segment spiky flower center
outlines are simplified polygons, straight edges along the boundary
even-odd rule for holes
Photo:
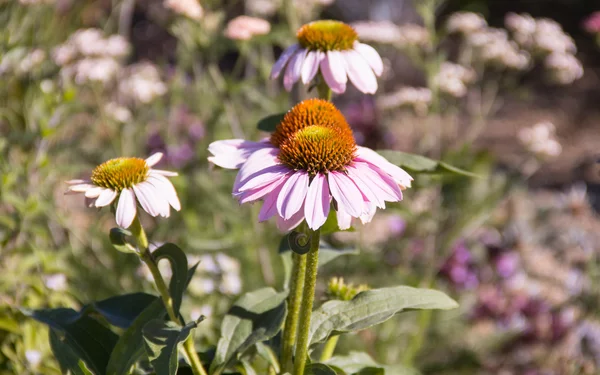
[[[309,99],[298,104],[287,113],[271,137],[271,143],[280,148],[279,161],[293,170],[303,170],[313,176],[317,173],[327,173],[331,171],[343,171],[353,161],[356,145],[351,129],[340,111],[329,102],[319,99]]]
[[[337,50],[349,50],[353,48],[354,42],[358,40],[358,34],[352,27],[342,22],[330,20],[319,20],[304,25],[297,31],[297,38],[301,46],[310,50],[330,51]]]
[[[98,166],[92,171],[91,180],[94,185],[120,192],[124,189],[129,188],[146,180],[150,168],[144,159],[138,158],[118,158],[109,160]]]

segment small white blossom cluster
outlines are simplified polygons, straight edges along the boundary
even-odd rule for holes
[[[430,45],[431,40],[429,32],[426,28],[420,25],[414,24],[404,24],[399,27],[400,33],[400,37],[398,41],[397,40],[397,45],[404,47],[425,47]]]
[[[54,4],[55,2],[55,0],[19,0],[19,3],[23,5],[37,5],[50,4]]]
[[[170,9],[174,12],[194,20],[200,20],[204,13],[203,9],[198,1],[199,0],[167,0],[164,2],[164,6]]]
[[[465,96],[467,92],[467,85],[473,82],[476,78],[474,71],[461,65],[449,62],[445,62],[440,66],[440,70],[434,78],[434,84],[436,85],[440,92],[459,98]]]
[[[361,21],[350,24],[357,33],[361,41],[366,42],[373,42],[385,44],[394,44],[401,40],[402,36],[400,27],[389,21]]]
[[[573,39],[565,33],[560,24],[552,20],[544,18],[536,19],[527,14],[521,14],[509,13],[505,20],[506,27],[510,30],[515,41],[534,55],[542,59],[550,80],[558,84],[569,84],[583,76],[583,66],[575,56],[577,49]]]
[[[116,102],[108,102],[104,107],[105,112],[110,118],[116,122],[121,123],[126,123],[130,121],[133,117],[131,111],[125,106],[121,105]]]
[[[430,89],[423,87],[404,87],[394,93],[381,97],[378,101],[378,106],[384,109],[390,109],[400,107],[411,107],[418,115],[425,115],[432,99],[432,93]]]
[[[40,49],[33,49],[29,50],[24,48],[17,48],[6,53],[0,61],[0,75],[9,74],[13,74],[17,76],[23,76],[31,73],[43,63],[46,59],[46,52]]]
[[[480,14],[469,12],[456,12],[449,17],[446,22],[446,28],[449,33],[457,33],[467,35],[477,32],[487,27],[487,22]]]
[[[77,31],[70,36],[66,42],[58,46],[53,50],[52,55],[54,62],[61,67],[61,76],[65,79],[74,79],[76,83],[81,84],[88,82],[97,82],[106,83],[115,78],[119,71],[121,65],[120,60],[128,54],[130,48],[129,44],[123,37],[116,35],[105,37],[102,31],[98,29],[83,29]]]
[[[54,274],[48,275],[43,276],[44,285],[49,289],[55,291],[63,291],[67,289],[67,279],[66,275],[61,273]]]
[[[482,62],[487,65],[491,65],[500,68],[506,68],[518,70],[525,70],[530,64],[530,55],[525,51],[521,50],[516,42],[509,40],[507,30],[496,28],[483,28],[477,32],[465,36],[466,43],[472,47],[475,55],[475,59]]]
[[[273,15],[277,12],[278,8],[278,2],[271,0],[246,0],[245,4],[246,10],[249,14],[255,15],[263,17],[268,17]]]
[[[190,293],[197,296],[200,296],[212,293],[217,290],[221,293],[229,295],[236,295],[240,293],[242,289],[242,283],[240,275],[240,264],[237,260],[222,253],[218,253],[214,255],[189,256],[188,261],[190,265],[200,262],[197,269],[196,274],[192,279],[189,286]]]
[[[234,40],[249,40],[253,37],[267,34],[271,31],[271,26],[269,22],[263,19],[259,18],[242,15],[235,18],[228,22],[224,34],[228,38]]]
[[[518,132],[518,137],[521,142],[527,149],[531,153],[541,158],[554,157],[559,155],[562,151],[562,147],[556,138],[555,127],[552,123],[546,121],[538,123],[531,127],[522,129]]]
[[[167,87],[160,77],[160,73],[156,66],[148,61],[129,65],[123,74],[123,77],[120,81],[118,87],[119,94],[124,101],[135,104],[146,104],[158,97],[164,95],[167,91]]]

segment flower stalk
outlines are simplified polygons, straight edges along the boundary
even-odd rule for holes
[[[309,332],[315,293],[316,282],[318,266],[320,235],[320,228],[311,232],[311,246],[306,258],[306,266],[304,288],[302,297],[302,301],[300,309],[300,318],[298,328],[298,338],[295,353],[295,358],[294,375],[304,375],[308,353],[309,337]]]
[[[330,337],[327,341],[321,354],[320,361],[324,362],[328,360],[332,357],[336,347],[339,339],[339,335],[335,335],[335,336]]]
[[[291,372],[293,364],[293,356],[294,346],[296,342],[297,334],[297,330],[300,313],[300,308],[304,289],[306,266],[306,256],[293,252],[292,256],[293,260],[293,264],[292,275],[288,305],[288,314],[286,318],[282,344],[281,361],[283,373]]]
[[[173,306],[173,300],[170,294],[167,286],[161,274],[156,261],[148,248],[148,242],[146,234],[137,216],[136,216],[130,228],[129,228],[136,239],[140,248],[140,258],[148,267],[152,275],[159,293],[167,311],[169,319],[180,326],[183,326],[183,322],[179,318],[176,313]],[[207,375],[207,374],[194,347],[194,343],[191,334],[184,343],[183,347],[194,374],[195,375]]]

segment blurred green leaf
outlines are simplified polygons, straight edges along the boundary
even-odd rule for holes
[[[344,356],[335,356],[325,362],[327,364],[334,368],[343,375],[355,374],[356,375],[382,375],[386,374],[401,375],[416,375],[419,373],[415,370],[401,365],[382,365],[373,360],[370,355],[364,352],[359,352],[353,351]]]
[[[266,360],[268,364],[272,367],[276,373],[280,373],[280,365],[277,356],[271,347],[259,341],[256,345],[257,352],[260,356]]]
[[[144,310],[157,299],[157,297],[146,293],[139,292],[112,297],[101,301],[95,302],[83,309],[87,312],[94,311],[102,315],[110,324],[120,328],[128,328],[143,310]]]
[[[285,301],[287,293],[277,293],[273,288],[262,288],[245,294],[236,302],[225,316],[221,326],[221,337],[218,343],[215,357],[210,368],[210,373],[219,372],[226,368],[230,360],[258,342],[270,339],[278,333],[284,320],[287,310]]]
[[[14,333],[20,333],[19,324],[17,320],[11,317],[7,316],[0,318],[0,330],[2,330]]]
[[[192,330],[197,327],[198,323],[194,321],[187,324],[182,328],[173,322],[166,322],[157,318],[148,322],[143,328],[144,346],[152,366],[158,375],[175,375],[178,367],[178,345],[187,339],[190,335]]]
[[[125,375],[129,374],[131,367],[141,358],[144,353],[144,348],[143,329],[146,324],[152,320],[165,318],[166,310],[162,301],[159,297],[155,297],[153,302],[144,309],[136,318],[126,331],[121,335],[112,352],[107,367],[107,375]]]
[[[94,375],[91,371],[79,357],[74,352],[69,345],[64,343],[60,338],[56,331],[50,328],[49,333],[49,340],[52,352],[54,355],[63,373],[69,373],[73,375]]]
[[[332,334],[337,334],[358,331],[381,323],[387,320],[397,313],[408,310],[421,309],[452,309],[458,306],[456,302],[442,292],[429,289],[421,289],[404,286],[398,286],[361,292],[349,301],[331,301],[327,302],[313,312],[309,336],[311,345],[323,342]]]
[[[446,173],[450,172],[456,174],[472,177],[480,177],[479,175],[453,166],[441,161],[437,161],[423,156],[399,151],[387,150],[381,150],[376,152],[378,153],[392,163],[405,169],[409,172],[418,173]]]
[[[107,366],[110,355],[118,339],[118,336],[94,319],[86,315],[82,315],[73,309],[65,308],[59,308],[57,309],[47,309],[31,311],[23,310],[24,314],[50,326],[52,328],[64,334],[64,338],[63,342],[70,347],[77,356],[82,359],[91,370],[96,374],[104,374]]]
[[[169,287],[169,291],[173,301],[173,306],[176,314],[179,314],[179,311],[184,293],[188,283],[188,266],[187,257],[183,251],[177,246],[171,243],[166,243],[155,250],[152,254],[157,262],[164,258],[168,259],[171,265],[172,275]]]
[[[335,371],[330,367],[324,364],[320,363],[310,363],[312,364],[308,364],[305,370],[304,374],[307,375],[337,375]]]
[[[258,121],[257,127],[259,130],[267,132],[274,132],[276,128],[276,127],[281,121],[285,115],[287,113],[277,113],[279,114],[270,115]]]
[[[356,228],[352,227],[344,230],[340,230],[337,218],[337,212],[332,209],[329,213],[326,221],[321,228],[321,235],[329,234],[338,232],[342,231],[347,232],[354,232]]]
[[[112,228],[110,231],[109,236],[111,243],[115,249],[121,252],[126,253],[137,253],[136,248],[131,245],[131,244],[127,242],[126,237],[133,235],[130,231],[120,228]]]

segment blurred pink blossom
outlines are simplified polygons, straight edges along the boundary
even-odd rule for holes
[[[583,25],[584,28],[587,32],[592,33],[600,33],[600,11],[596,11],[584,20]]]
[[[228,38],[234,40],[248,40],[255,36],[264,35],[269,33],[271,29],[270,23],[264,19],[242,15],[230,20],[223,34]]]

